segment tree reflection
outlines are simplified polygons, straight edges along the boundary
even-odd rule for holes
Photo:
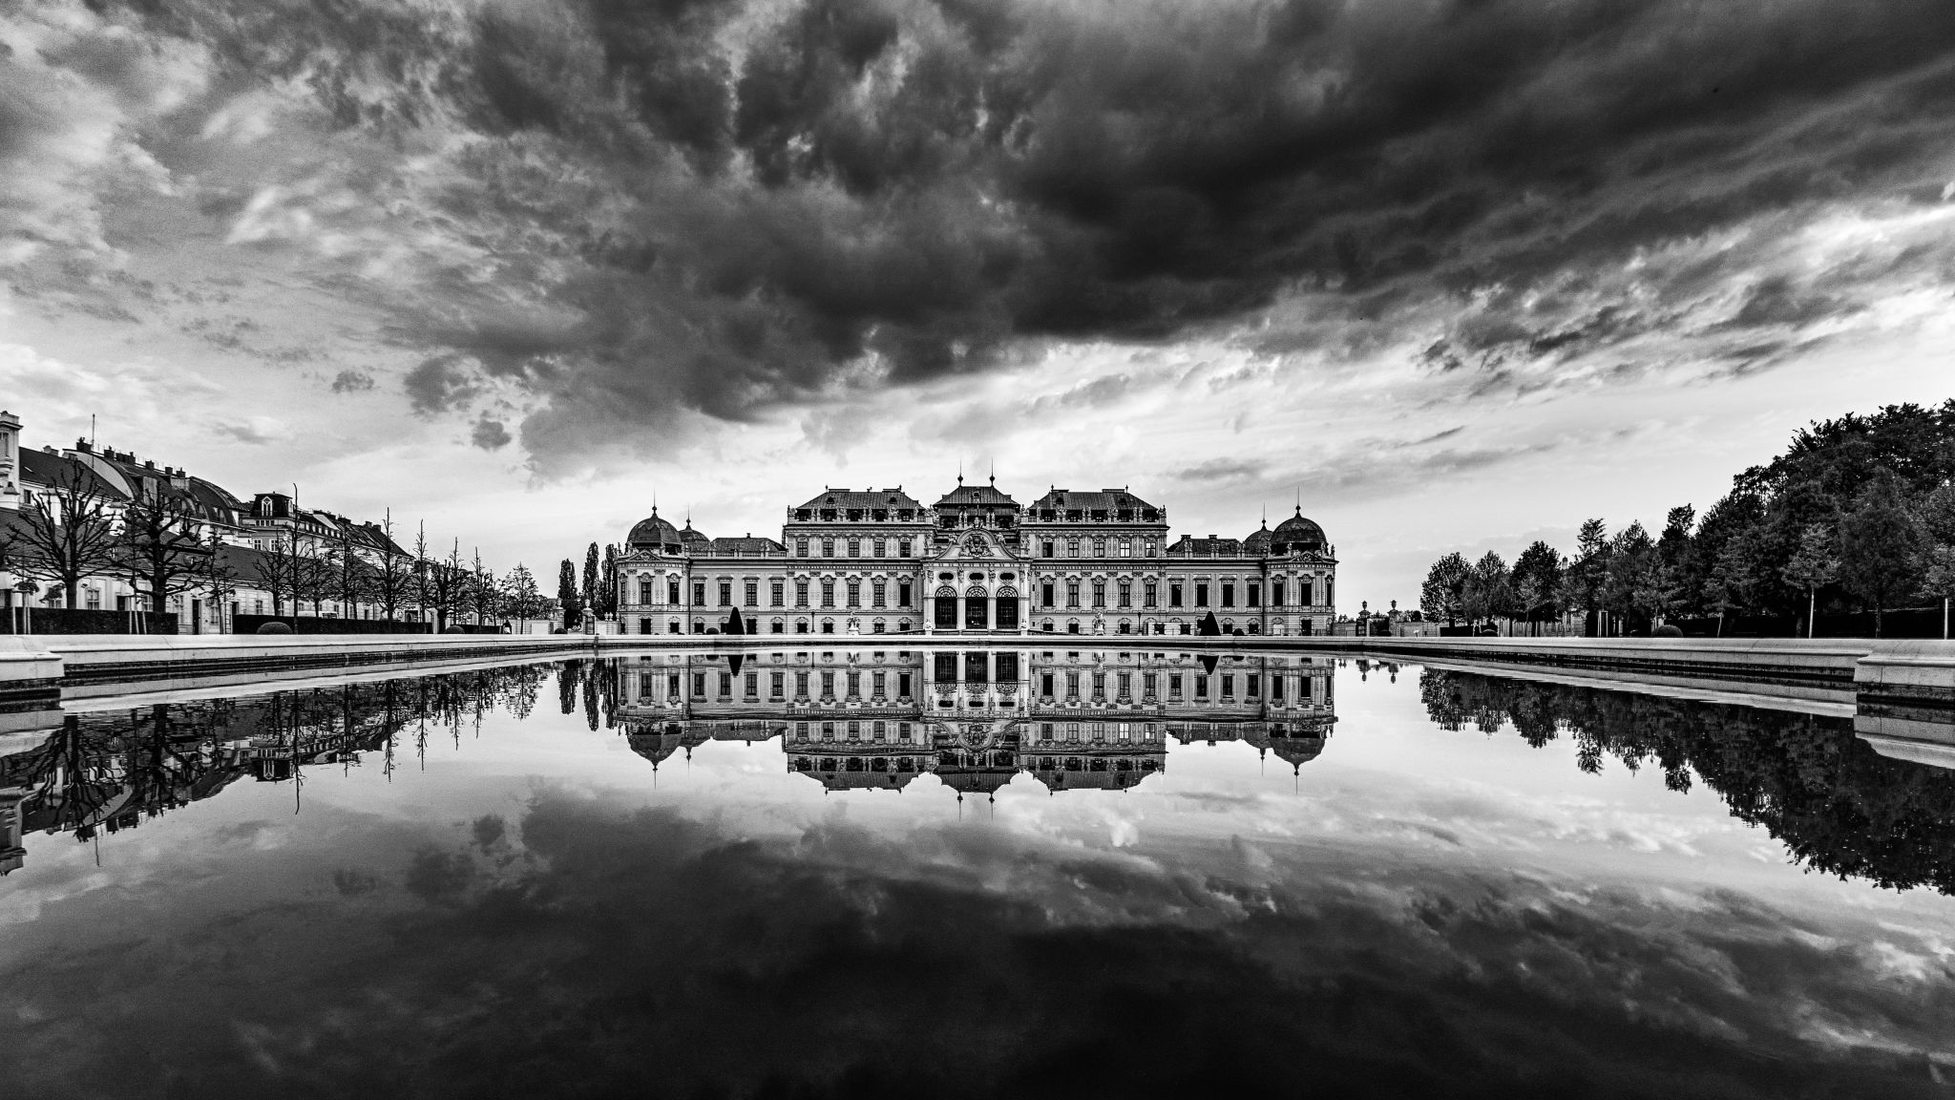
[[[1420,677],[1421,696],[1431,720],[1449,731],[1472,727],[1492,735],[1506,724],[1537,748],[1567,734],[1574,742],[1579,768],[1593,774],[1611,757],[1634,772],[1649,766],[1660,770],[1667,788],[1682,792],[1700,780],[1720,794],[1735,817],[1766,828],[1803,867],[1898,888],[1928,887],[1955,895],[1955,772],[1880,755],[1854,735],[1851,720],[1454,671],[1425,670]]]
[[[529,665],[464,671],[411,679],[351,682],[336,686],[239,698],[161,704],[82,714],[48,711],[49,731],[35,747],[0,757],[0,788],[14,805],[5,820],[10,832],[71,833],[81,840],[134,827],[144,820],[209,797],[242,779],[299,784],[306,768],[327,765],[361,767],[362,754],[379,751],[383,772],[391,776],[396,740],[410,724],[458,731],[497,706],[520,716],[531,710],[549,666]]]

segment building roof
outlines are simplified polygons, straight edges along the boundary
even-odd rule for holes
[[[1015,499],[995,487],[995,483],[982,485],[964,484],[960,481],[958,486],[938,500],[935,507],[940,508],[999,506],[1017,508],[1018,504]]]
[[[1200,537],[1185,535],[1167,549],[1168,556],[1206,556],[1215,557],[1244,556],[1243,542],[1238,539],[1214,536]]]
[[[748,535],[741,537],[723,537],[710,540],[710,548],[716,555],[759,554],[784,554],[786,549],[781,543],[769,538]]]
[[[1328,544],[1323,528],[1314,521],[1302,516],[1299,505],[1294,516],[1283,521],[1273,532],[1272,543],[1273,552],[1278,554],[1300,551],[1320,551]]]
[[[1268,554],[1272,543],[1272,534],[1265,521],[1259,529],[1244,539],[1242,544],[1244,553],[1250,556],[1263,556]]]
[[[1132,513],[1134,518],[1151,522],[1163,520],[1164,512],[1124,488],[1105,489],[1097,491],[1082,491],[1062,490],[1054,488],[1030,505],[1028,519],[1036,518],[1037,511],[1081,512],[1090,518],[1109,519],[1124,511]]]
[[[626,539],[626,549],[678,550],[682,545],[681,533],[668,521],[660,517],[654,508],[652,514],[634,525]]]
[[[853,490],[842,488],[831,488],[798,506],[797,509],[897,509],[922,510],[923,506],[898,487],[893,489],[876,489]]]
[[[22,448],[20,452],[19,480],[40,486],[48,487],[78,476],[97,492],[112,500],[128,500],[127,494],[81,462],[48,450],[34,450]]]

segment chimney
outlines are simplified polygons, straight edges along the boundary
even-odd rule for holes
[[[23,422],[9,411],[0,410],[0,510],[17,510],[21,501],[21,496],[18,483],[20,433]]]

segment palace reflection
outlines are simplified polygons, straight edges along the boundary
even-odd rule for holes
[[[242,780],[293,784],[295,799],[307,767],[354,768],[374,760],[391,774],[403,745],[423,756],[431,737],[455,737],[492,707],[501,706],[520,716],[528,714],[549,666],[525,665],[407,678],[350,682],[322,688],[80,713],[57,709],[8,713],[0,746],[0,875],[19,869],[25,861],[24,836],[29,833],[69,833],[84,841],[138,826],[143,821],[211,797]]]
[[[1135,651],[1046,649],[1027,646],[940,650],[842,648],[742,654],[658,653],[610,661],[602,676],[620,691],[615,714],[635,751],[656,764],[708,741],[783,739],[787,768],[835,790],[902,787],[928,773],[960,793],[989,795],[1023,772],[1052,790],[1126,789],[1165,769],[1169,738],[1181,743],[1244,741],[1299,768],[1322,752],[1334,722],[1333,663],[1324,658],[1254,654],[1214,656]]]
[[[1668,788],[1682,793],[1700,781],[1719,793],[1733,816],[1768,830],[1801,866],[1839,876],[1865,879],[1890,888],[1924,887],[1955,895],[1955,770],[1886,755],[1857,735],[1851,719],[1428,668],[1419,674],[1420,693],[1430,720],[1450,731],[1471,727],[1492,735],[1506,724],[1537,749],[1565,735],[1574,742],[1578,768],[1595,773],[1611,758],[1632,771],[1656,768]]]

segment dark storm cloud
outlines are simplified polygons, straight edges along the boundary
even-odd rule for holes
[[[609,428],[669,424],[685,409],[736,420],[837,383],[878,385],[992,368],[1022,338],[1157,340],[1235,320],[1303,294],[1310,318],[1257,338],[1266,348],[1369,346],[1442,305],[1435,368],[1557,362],[1700,323],[1708,288],[1749,271],[1771,230],[1716,250],[1690,243],[1776,215],[1783,233],[1822,203],[1938,204],[1955,129],[1955,5],[1933,0],[1718,5],[1695,0],[1245,0],[1202,5],[988,0],[813,0],[779,10],[711,0],[585,0],[561,5],[506,3],[437,18],[338,4],[315,10],[156,16],[173,33],[204,38],[262,75],[305,73],[340,127],[389,135],[455,117],[479,135],[434,213],[494,255],[503,295],[482,293],[479,273],[439,275],[401,308],[394,334],[431,357],[409,392],[424,412],[466,403],[473,372],[513,379],[540,402],[523,431],[527,447],[558,454]],[[1768,275],[1727,319],[1743,363],[1761,363],[1755,342],[1853,310],[1852,286],[1933,257],[1902,255],[1773,287]],[[75,61],[111,79],[126,66],[108,52]]]
[[[471,443],[480,449],[494,451],[506,446],[514,440],[503,422],[484,416],[476,421],[471,432]]]

